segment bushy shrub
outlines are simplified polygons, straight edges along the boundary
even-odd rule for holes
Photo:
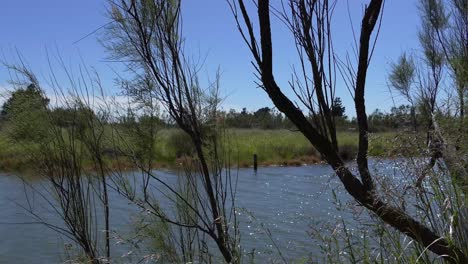
[[[194,152],[195,151],[191,138],[184,132],[180,130],[173,130],[169,135],[167,140],[167,144],[168,146],[172,151],[172,153],[175,153],[177,159],[178,158],[184,156],[191,156]]]

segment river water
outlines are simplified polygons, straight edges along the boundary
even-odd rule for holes
[[[256,173],[247,168],[232,172],[238,175],[237,194],[236,198],[241,229],[241,242],[245,255],[254,249],[255,258],[262,262],[280,259],[276,247],[280,248],[284,257],[289,261],[297,260],[319,252],[317,243],[310,236],[308,231],[319,223],[346,216],[335,208],[332,190],[341,201],[345,203],[350,200],[349,195],[345,193],[328,165],[312,165],[299,167],[262,167]],[[46,204],[38,202],[30,205],[26,200],[38,201],[42,198],[28,188],[24,187],[23,183],[18,177],[2,174],[0,178],[0,254],[0,263],[62,263],[66,260],[65,245],[68,241],[44,225],[31,223],[33,219],[23,207],[32,206],[37,213],[49,222],[60,225],[60,221]],[[111,224],[113,230],[124,235],[131,232],[138,210],[114,190],[110,192]],[[113,241],[113,258],[115,263],[127,263],[135,261],[123,256],[128,249]],[[177,176],[169,171],[155,171],[169,183],[175,183]],[[33,181],[32,185],[46,193],[47,187],[40,181]],[[267,230],[271,231],[271,236],[267,235]]]

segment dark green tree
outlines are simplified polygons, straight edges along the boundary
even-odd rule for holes
[[[270,129],[274,128],[272,123],[273,117],[271,114],[271,109],[268,107],[263,107],[254,112],[253,115],[256,125],[256,127],[264,129]]]
[[[75,109],[67,107],[57,107],[51,111],[51,115],[53,120],[53,123],[57,126],[62,128],[67,127],[71,127],[75,122],[76,117],[76,113]]]
[[[341,117],[346,118],[344,112],[345,114],[345,108],[342,103],[341,98],[338,97],[334,98],[334,99],[331,111],[332,111],[332,115],[335,117]]]
[[[48,122],[47,107],[49,103],[49,99],[44,95],[43,91],[34,84],[30,84],[24,89],[19,89],[12,93],[11,97],[5,102],[2,108],[1,115],[8,123],[8,131],[12,138],[16,140],[27,140],[36,141],[41,140],[46,137],[46,127]]]
[[[22,107],[30,107],[28,108],[22,109],[26,111],[36,109],[45,109],[48,105],[50,100],[45,96],[42,90],[37,87],[33,84],[30,84],[24,89],[21,88],[13,92],[6,102],[3,105],[0,114],[2,117],[7,118],[12,115],[12,113],[18,110],[17,108],[21,106]]]

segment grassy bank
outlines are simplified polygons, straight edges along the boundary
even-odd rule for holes
[[[235,129],[229,129],[226,133],[226,141],[231,151],[232,163],[245,167],[252,166],[253,154],[257,154],[259,165],[284,165],[295,166],[320,162],[321,158],[319,154],[301,133],[288,130]],[[173,163],[180,155],[189,154],[191,150],[190,139],[178,130],[174,129],[167,129],[160,132],[156,144],[156,148],[158,160],[162,163]],[[369,155],[383,157],[391,155],[394,144],[396,133],[390,132],[373,134],[370,137]],[[340,154],[344,159],[349,160],[354,158],[357,152],[358,144],[358,134],[355,132],[339,132],[338,135]]]
[[[321,158],[317,152],[300,132],[285,130],[236,129],[229,129],[226,133],[226,140],[229,146],[232,164],[238,164],[242,167],[252,166],[253,154],[258,154],[259,165],[284,165],[295,166],[320,162]],[[156,167],[175,166],[181,157],[188,155],[193,152],[190,139],[178,129],[163,129],[157,133],[155,144]],[[31,152],[38,148],[34,143],[22,144],[15,143],[4,133],[0,133],[0,171],[16,171],[29,168],[32,163],[32,157]],[[369,156],[391,156],[393,142],[396,137],[396,133],[383,133],[371,134]],[[338,137],[340,155],[347,160],[354,158],[357,152],[358,136],[356,132],[339,132]],[[115,161],[109,158],[109,164],[115,165]],[[119,159],[128,166],[132,163]],[[112,149],[111,145],[106,149]]]

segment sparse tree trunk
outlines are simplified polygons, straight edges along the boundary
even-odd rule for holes
[[[180,15],[181,9],[181,1],[155,0],[151,1],[135,0],[112,0],[110,4],[110,15],[114,22],[109,29],[108,47],[112,55],[119,59],[130,60],[129,70],[133,72],[144,71],[144,80],[148,82],[145,88],[139,90],[133,94],[149,93],[160,103],[175,122],[190,138],[195,150],[198,177],[203,183],[203,190],[197,190],[196,199],[200,199],[200,208],[190,208],[200,217],[202,224],[194,226],[213,239],[224,259],[228,263],[236,263],[241,260],[234,258],[237,249],[228,231],[229,220],[224,215],[226,208],[226,195],[232,191],[218,189],[219,172],[210,170],[210,161],[206,149],[207,138],[205,124],[207,120],[206,112],[215,111],[218,98],[214,98],[214,102],[205,99],[206,95],[198,82],[198,73],[200,65],[196,65],[184,56],[184,41],[181,28],[182,19]],[[178,226],[187,225],[176,220],[163,219]],[[180,198],[181,194],[171,190]],[[217,81],[213,86],[217,88]]]
[[[464,263],[468,260],[462,251],[450,245],[445,238],[441,237],[400,209],[392,206],[383,201],[375,191],[374,183],[368,168],[368,128],[365,104],[365,86],[367,71],[369,64],[370,39],[383,5],[383,0],[371,0],[367,6],[362,20],[358,51],[359,52],[357,72],[353,76],[354,100],[359,131],[359,147],[357,161],[360,180],[349,170],[339,156],[334,142],[334,138],[323,132],[324,128],[317,125],[313,126],[307,119],[303,113],[282,91],[275,81],[273,71],[273,52],[270,23],[270,0],[258,0],[257,6],[260,41],[258,42],[250,17],[247,11],[243,0],[233,0],[230,4],[237,22],[240,32],[252,54],[264,89],[276,107],[290,119],[332,167],[340,179],[348,193],[357,201],[371,211],[386,223],[415,240],[428,249],[450,261]],[[311,17],[321,15],[315,10],[327,6],[328,1],[290,0],[289,5],[292,11],[293,21],[289,23],[287,15],[283,16],[294,33],[297,43],[305,40],[304,49],[320,50],[320,46],[314,46],[313,38],[320,38],[318,31],[310,30],[314,21]],[[316,79],[315,84],[320,83],[324,73],[312,70],[313,78]],[[327,107],[317,91],[317,103],[321,109]],[[312,66],[318,63],[313,56],[307,56]],[[330,117],[326,111],[320,111],[322,118],[326,119]],[[329,23],[322,19],[316,27],[320,28],[322,23]],[[242,24],[238,15],[238,9],[240,9]],[[330,14],[326,14],[319,17],[326,17]],[[349,65],[348,71],[353,71]],[[313,108],[312,104],[306,107]],[[316,84],[314,89],[319,89]]]

